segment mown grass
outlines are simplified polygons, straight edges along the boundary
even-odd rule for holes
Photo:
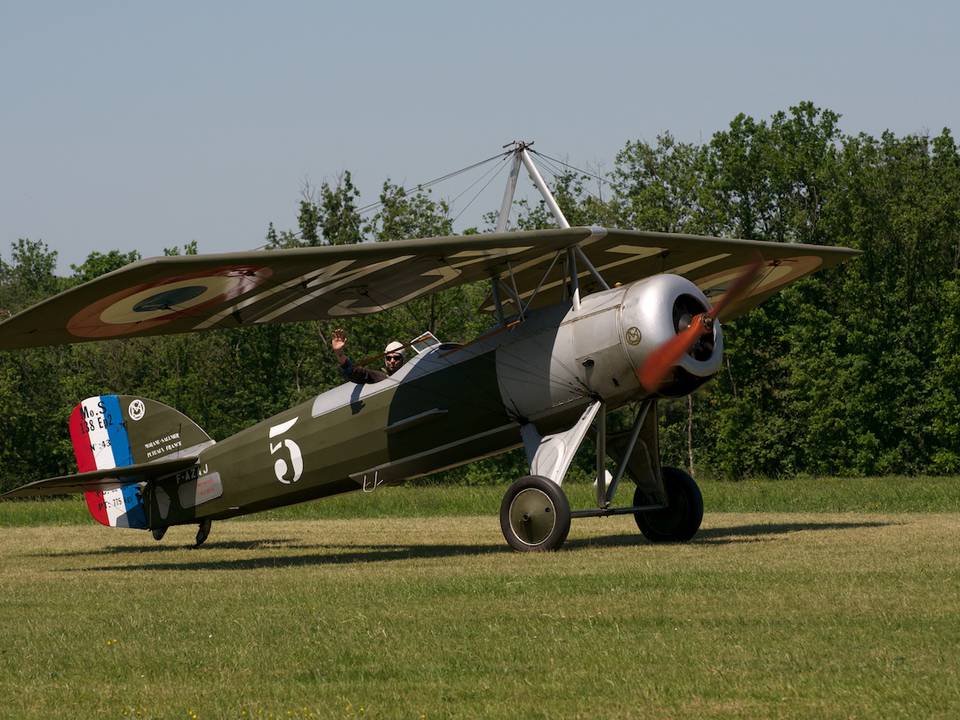
[[[758,718],[951,718],[960,716],[960,514],[708,513],[698,538],[686,545],[645,544],[629,517],[577,520],[564,551],[541,556],[506,551],[494,516],[227,522],[216,525],[207,547],[191,550],[192,528],[174,528],[160,545],[143,533],[91,527],[4,528],[0,539],[0,716],[22,718]]]
[[[706,512],[960,512],[960,478],[891,476],[867,478],[796,478],[780,480],[753,480],[736,482],[700,481]],[[250,517],[254,519],[308,519],[458,516],[496,514],[507,484],[480,486],[428,485],[381,488],[372,493],[357,492],[281,509]],[[0,527],[87,524],[92,523],[81,496],[66,499],[0,502]],[[593,486],[584,483],[571,483],[564,486],[574,507],[593,507]],[[633,485],[625,481],[618,498],[620,504],[630,503]]]

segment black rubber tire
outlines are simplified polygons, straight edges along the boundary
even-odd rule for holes
[[[664,484],[668,499],[668,506],[663,509],[633,513],[636,523],[643,536],[653,543],[675,542],[687,542],[695,536],[701,524],[703,515],[703,501],[701,492],[695,481],[684,471],[671,467],[662,467],[662,473]],[[645,504],[639,485],[634,495],[634,505]]]
[[[503,535],[510,547],[521,552],[545,552],[559,549],[566,539],[570,529],[571,517],[569,503],[563,490],[549,479],[541,476],[525,476],[513,482],[504,495],[500,510],[500,522]]]

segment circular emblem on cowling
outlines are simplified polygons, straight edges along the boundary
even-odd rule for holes
[[[143,401],[139,399],[135,399],[130,404],[128,408],[128,413],[130,418],[135,421],[141,420],[145,414],[145,405]]]
[[[628,344],[635,346],[640,344],[641,340],[641,334],[639,329],[635,326],[631,326],[625,333],[625,338]]]

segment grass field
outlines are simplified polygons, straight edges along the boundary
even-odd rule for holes
[[[631,517],[576,520],[564,551],[543,556],[507,552],[494,514],[427,517],[415,508],[431,489],[391,490],[407,508],[391,517],[251,520],[217,523],[206,547],[190,550],[193,528],[173,528],[159,545],[143,533],[73,525],[0,529],[0,717],[233,718],[551,718],[960,717],[960,513],[709,512],[694,543],[652,546],[638,536]],[[808,493],[779,486],[759,494],[781,493],[795,506]],[[460,505],[484,501],[486,488],[464,489]]]
[[[960,512],[960,477],[950,476],[926,477],[887,476],[867,478],[803,478],[730,482],[700,481],[706,511],[714,512]],[[390,487],[366,494],[357,492],[293,506],[249,517],[257,522],[266,519],[302,520],[325,519],[492,515],[497,513],[507,483],[488,486],[455,486],[437,485]],[[67,499],[37,500],[0,502],[0,527],[92,524],[82,497],[75,496]],[[574,507],[591,507],[595,501],[592,486],[584,482],[563,485]],[[617,501],[623,505],[630,501],[633,485],[625,482]]]

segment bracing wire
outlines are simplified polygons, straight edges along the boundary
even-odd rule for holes
[[[612,187],[613,183],[608,179],[594,173],[578,168],[563,161],[546,155],[531,148],[528,151],[545,160],[551,161],[559,165],[587,176],[609,185]]]
[[[452,220],[456,222],[500,173],[507,164],[514,151],[510,149],[430,180],[400,190],[404,195],[423,190],[499,159],[501,163],[488,170],[451,200],[451,205],[485,179],[489,177],[480,189]],[[554,183],[564,174],[563,168],[577,172],[612,186],[611,182],[607,179],[531,148],[527,150],[542,160],[544,166],[553,177]],[[382,207],[385,202],[379,200],[356,208],[357,215],[363,215]],[[302,231],[291,232],[292,237],[301,237]],[[258,250],[268,247],[267,243],[254,248]]]
[[[504,158],[510,155],[513,151],[505,151],[472,164],[460,169],[423,183],[419,183],[408,188],[403,188],[402,191],[405,195],[415,191],[420,191],[474,169],[499,158]],[[384,204],[381,200],[361,207],[357,209],[357,214],[364,214],[378,208]]]
[[[541,162],[541,166],[547,169],[552,175],[557,176],[562,175],[563,171],[559,164],[544,156],[540,155],[539,158]]]
[[[455,223],[463,214],[484,191],[503,171],[509,163],[506,158],[499,166],[496,173],[491,176],[487,181],[473,196],[456,215],[453,219]]]
[[[405,195],[431,187],[439,183],[456,177],[498,159],[502,159],[504,164],[512,154],[513,150],[507,150],[474,163],[452,172],[443,175],[428,181],[402,189],[401,192]],[[380,200],[360,207],[354,210],[359,216],[380,208],[384,203]],[[454,201],[464,194],[481,180],[477,180],[457,196]],[[268,242],[254,247],[253,250],[263,250],[270,246]],[[302,230],[288,233],[293,237],[302,237]],[[481,179],[487,176],[485,172]]]
[[[614,184],[608,179],[594,173],[584,170],[558,159],[530,149],[531,153],[536,154],[541,161],[543,166],[553,178],[554,184],[554,188],[561,178],[570,171],[579,173],[586,177],[592,178],[598,181],[599,189],[602,193],[602,185],[605,184],[613,188]],[[586,195],[598,201],[602,204],[604,202],[602,196],[595,193],[588,189],[582,188]]]
[[[500,164],[494,165],[491,169],[487,171],[456,196],[450,200],[450,204],[452,205],[458,201],[461,197],[480,182],[487,178],[492,173],[499,173],[502,169],[509,161],[509,157],[504,157]]]
[[[554,182],[554,189],[556,184],[564,174],[564,170],[551,162],[551,161],[541,158],[542,166],[551,176]]]

